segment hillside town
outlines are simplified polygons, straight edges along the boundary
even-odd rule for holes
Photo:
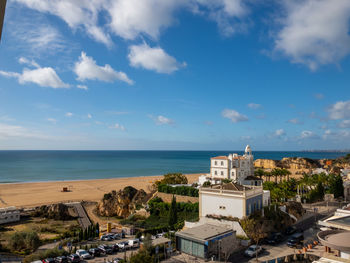
[[[215,156],[210,159],[210,173],[197,175],[197,180],[189,184],[187,176],[179,173],[167,174],[151,183],[147,189],[137,189],[132,186],[128,186],[118,191],[106,192],[100,201],[63,202],[32,207],[8,207],[0,209],[0,240],[1,258],[3,262],[12,261],[53,263],[86,261],[92,262],[204,262],[208,260],[218,262],[320,262],[346,262],[350,260],[350,206],[348,201],[350,196],[349,156],[336,160],[329,161],[292,159],[294,163],[285,159],[273,165],[265,160],[255,160],[251,147],[247,144],[243,156],[234,153],[227,156]],[[307,172],[301,174],[289,169],[291,165]]]

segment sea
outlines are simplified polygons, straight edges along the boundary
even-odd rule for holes
[[[233,153],[243,154],[243,151],[42,151],[27,151],[0,151],[0,183],[36,182],[45,181],[56,181],[129,177],[160,175],[173,172],[186,173],[205,173],[209,172],[210,162],[211,157]],[[343,152],[300,152],[284,151],[254,151],[253,153],[255,160],[261,158],[279,160],[285,157],[305,157],[313,159],[320,159],[325,158],[334,159],[347,154]]]

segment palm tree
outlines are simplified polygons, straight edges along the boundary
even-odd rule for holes
[[[291,173],[288,169],[283,169],[285,170],[285,174],[287,177],[287,181],[289,181]]]
[[[259,177],[261,180],[264,175],[265,175],[265,171],[262,169],[260,168],[254,171],[254,176]]]
[[[280,169],[279,168],[275,168],[271,171],[271,175],[275,177],[275,182],[277,185],[277,181],[279,174],[280,176]]]

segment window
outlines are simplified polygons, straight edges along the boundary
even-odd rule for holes
[[[224,175],[222,170],[221,173],[222,177]]]
[[[217,165],[217,161],[215,161],[215,165]]]
[[[217,175],[217,171],[215,171],[214,174]]]
[[[221,209],[225,210],[227,208],[224,206],[220,206],[219,209]]]
[[[224,162],[222,160],[221,163],[222,167],[224,164]]]

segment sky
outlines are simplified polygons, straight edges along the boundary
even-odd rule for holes
[[[350,58],[350,0],[265,0],[261,1],[243,0],[8,0],[0,49],[0,149],[7,150],[23,149],[112,150],[243,150],[246,144],[250,144],[253,150],[274,150],[285,151],[319,149],[350,149]]]

